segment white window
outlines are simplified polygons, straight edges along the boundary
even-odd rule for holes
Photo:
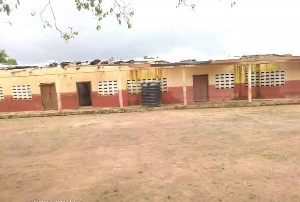
[[[157,78],[151,79],[153,78],[146,78],[148,79],[134,80],[127,80],[127,90],[129,94],[137,94],[141,93],[141,84],[144,82],[148,83],[149,82],[157,82],[161,84],[161,92],[168,92],[167,78]]]
[[[254,87],[259,87],[260,85],[260,72],[252,72],[251,75],[251,86]],[[245,76],[246,82],[246,86],[248,86],[248,73],[247,71]]]
[[[255,72],[251,73],[251,86],[254,87],[274,86],[286,85],[285,84],[285,72],[283,71],[267,71],[265,72]],[[246,72],[246,83],[245,81],[247,87],[248,85],[248,72]]]
[[[161,92],[168,92],[167,82],[167,78],[157,78],[153,79],[151,78],[147,78],[149,79],[144,79],[140,80],[140,86],[141,84],[141,83],[146,82],[146,83],[151,82],[156,82],[161,84]]]
[[[13,99],[18,100],[28,100],[32,99],[32,95],[31,86],[29,85],[16,85],[12,87]]]
[[[141,93],[141,85],[140,80],[127,80],[127,92],[130,94],[136,94]]]
[[[167,78],[161,78],[157,80],[161,83],[161,92],[168,92]]]
[[[273,71],[269,72],[261,72],[260,85],[261,86],[276,86],[285,85],[285,75],[284,71]]]
[[[3,89],[4,88],[0,87],[0,101],[4,101],[4,96]]]
[[[98,84],[98,91],[99,95],[104,96],[110,95],[114,95],[118,94],[118,82],[116,81],[100,81]]]
[[[227,89],[234,88],[234,74],[232,73],[227,73],[225,74],[216,74],[215,77],[215,88],[218,89]]]

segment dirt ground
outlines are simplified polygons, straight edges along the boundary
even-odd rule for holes
[[[0,120],[0,201],[69,200],[94,201],[238,201],[300,201],[300,105],[286,106],[246,108],[184,110],[100,115],[89,115]]]

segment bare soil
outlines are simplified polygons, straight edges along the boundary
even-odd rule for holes
[[[0,201],[69,200],[94,201],[238,201],[300,201],[300,105],[247,108],[181,110],[99,115],[89,115],[0,120]]]

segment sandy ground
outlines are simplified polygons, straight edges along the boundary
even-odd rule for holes
[[[0,120],[0,201],[69,200],[94,201],[280,201],[300,201],[300,105],[247,108],[160,111],[137,113],[93,115]]]

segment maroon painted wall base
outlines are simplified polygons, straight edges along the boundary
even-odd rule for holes
[[[42,110],[42,105],[41,96],[39,95],[32,95],[32,99],[30,100],[14,100],[12,95],[8,96],[4,96],[4,101],[0,101],[0,112],[9,112],[28,111],[37,111]]]
[[[300,98],[300,81],[286,81],[284,86],[264,87],[258,87],[252,88],[252,99],[265,99],[288,98]],[[42,110],[42,103],[40,95],[33,95],[31,100],[14,100],[12,96],[5,96],[4,101],[0,101],[0,112],[34,111]],[[246,100],[248,95],[248,89],[244,83],[236,84],[234,89],[215,89],[215,85],[210,85],[208,90],[209,96],[209,101],[217,101],[242,100]],[[119,107],[119,95],[107,96],[102,96],[98,95],[98,92],[92,92],[92,107]],[[169,87],[167,92],[161,94],[162,100],[162,104],[183,104],[183,87]],[[79,107],[77,92],[71,93],[61,93],[61,99],[62,109],[78,109]],[[128,94],[126,90],[122,90],[124,106],[139,105],[143,104],[141,94]],[[187,99],[188,103],[194,103],[193,86],[187,86]]]

